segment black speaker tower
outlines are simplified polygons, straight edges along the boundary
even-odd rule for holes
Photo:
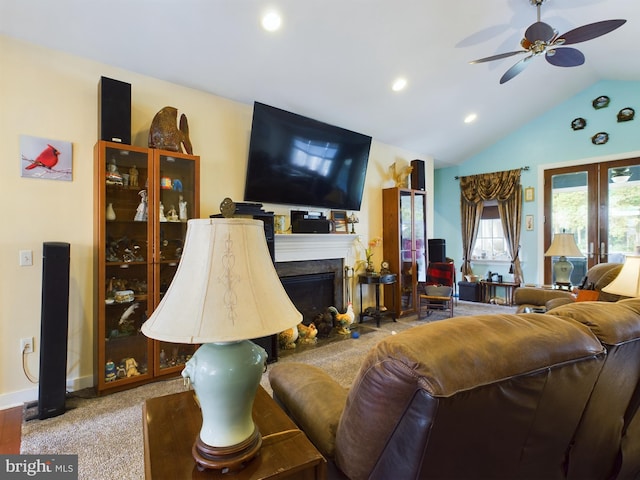
[[[98,90],[98,104],[99,118],[98,132],[99,138],[103,140],[125,144],[131,144],[131,84],[105,77],[101,77]]]
[[[446,243],[445,239],[428,239],[428,261],[441,263],[446,262]]]
[[[65,412],[67,357],[69,290],[70,250],[70,244],[61,242],[44,242],[43,247],[43,268],[41,318],[39,386],[38,419],[44,419],[60,415]]]
[[[411,165],[412,169],[410,177],[411,179],[411,189],[425,191],[425,164],[423,160],[411,160]]]

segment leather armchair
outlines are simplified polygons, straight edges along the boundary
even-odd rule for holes
[[[558,308],[548,314],[500,314],[453,318],[413,328],[383,340],[367,354],[350,390],[344,389],[319,368],[304,364],[284,363],[273,366],[269,375],[275,398],[323,454],[349,479],[430,478],[507,478],[584,479],[638,478],[640,467],[640,414],[640,299],[628,299],[612,305],[601,302],[578,302]]]
[[[529,309],[544,307],[547,311],[564,304],[575,302],[575,297],[573,293],[565,290],[556,290],[525,286],[517,288],[514,293],[514,302],[518,307],[517,312],[523,312]],[[618,263],[602,263],[596,265],[589,269],[581,287],[595,290],[601,293],[598,300],[603,301],[615,302],[621,298],[617,295],[609,294],[600,290],[613,281],[622,268],[622,264]]]

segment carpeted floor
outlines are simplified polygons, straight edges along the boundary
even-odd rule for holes
[[[134,389],[102,397],[95,397],[91,391],[82,391],[71,395],[67,402],[67,412],[60,416],[44,420],[31,420],[23,423],[21,454],[79,454],[79,479],[136,480],[144,478],[143,440],[142,427],[142,405],[146,399],[179,392],[185,389],[181,378],[141,386]],[[397,321],[383,320],[379,329],[372,320],[353,327],[361,335],[357,338],[346,337],[340,340],[319,345],[298,347],[294,353],[287,352],[277,361],[282,362],[292,361],[313,364],[326,370],[344,386],[349,386],[356,374],[363,356],[384,337],[428,322],[443,320],[448,316],[440,312],[435,312],[423,321],[411,316]],[[453,315],[458,316],[497,312],[509,313],[516,308],[460,301],[455,307]],[[270,392],[268,372],[263,375],[261,385]],[[29,416],[25,411],[25,419]]]

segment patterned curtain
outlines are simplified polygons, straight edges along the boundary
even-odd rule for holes
[[[500,217],[512,262],[511,269],[514,275],[514,283],[521,283],[523,279],[519,256],[519,248],[521,229],[522,188],[520,183],[521,169],[460,177],[461,205],[461,224],[464,259],[461,270],[463,275],[471,274],[471,252],[476,239],[482,213],[484,200],[497,200]]]

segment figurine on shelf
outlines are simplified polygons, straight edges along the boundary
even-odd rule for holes
[[[159,205],[159,221],[162,222],[167,222],[167,219],[164,212],[164,206],[161,201]]]
[[[179,198],[179,220],[184,222],[188,220],[187,211],[187,203],[182,195],[180,195]]]
[[[140,190],[139,194],[141,198],[139,205],[138,205],[134,219],[136,221],[147,221],[148,217],[147,202],[147,194],[146,190]]]
[[[113,361],[110,360],[106,362],[105,369],[105,382],[111,382],[115,380],[116,380],[116,369],[115,365]]]
[[[118,170],[118,169],[114,159],[109,163],[106,178],[106,183],[109,185],[118,185],[123,186],[123,179]]]
[[[130,357],[126,359],[125,360],[125,365],[126,375],[127,377],[131,377],[140,375],[140,373],[137,368],[138,364],[134,357]]]
[[[169,222],[178,222],[179,220],[179,218],[174,205],[171,205],[171,207],[169,211],[168,210],[167,218]]]
[[[134,164],[129,170],[129,185],[133,187],[137,187],[138,185],[138,171]]]
[[[106,213],[106,218],[108,221],[112,221],[116,220],[116,216],[115,211],[113,207],[113,203],[109,202],[107,206]]]

